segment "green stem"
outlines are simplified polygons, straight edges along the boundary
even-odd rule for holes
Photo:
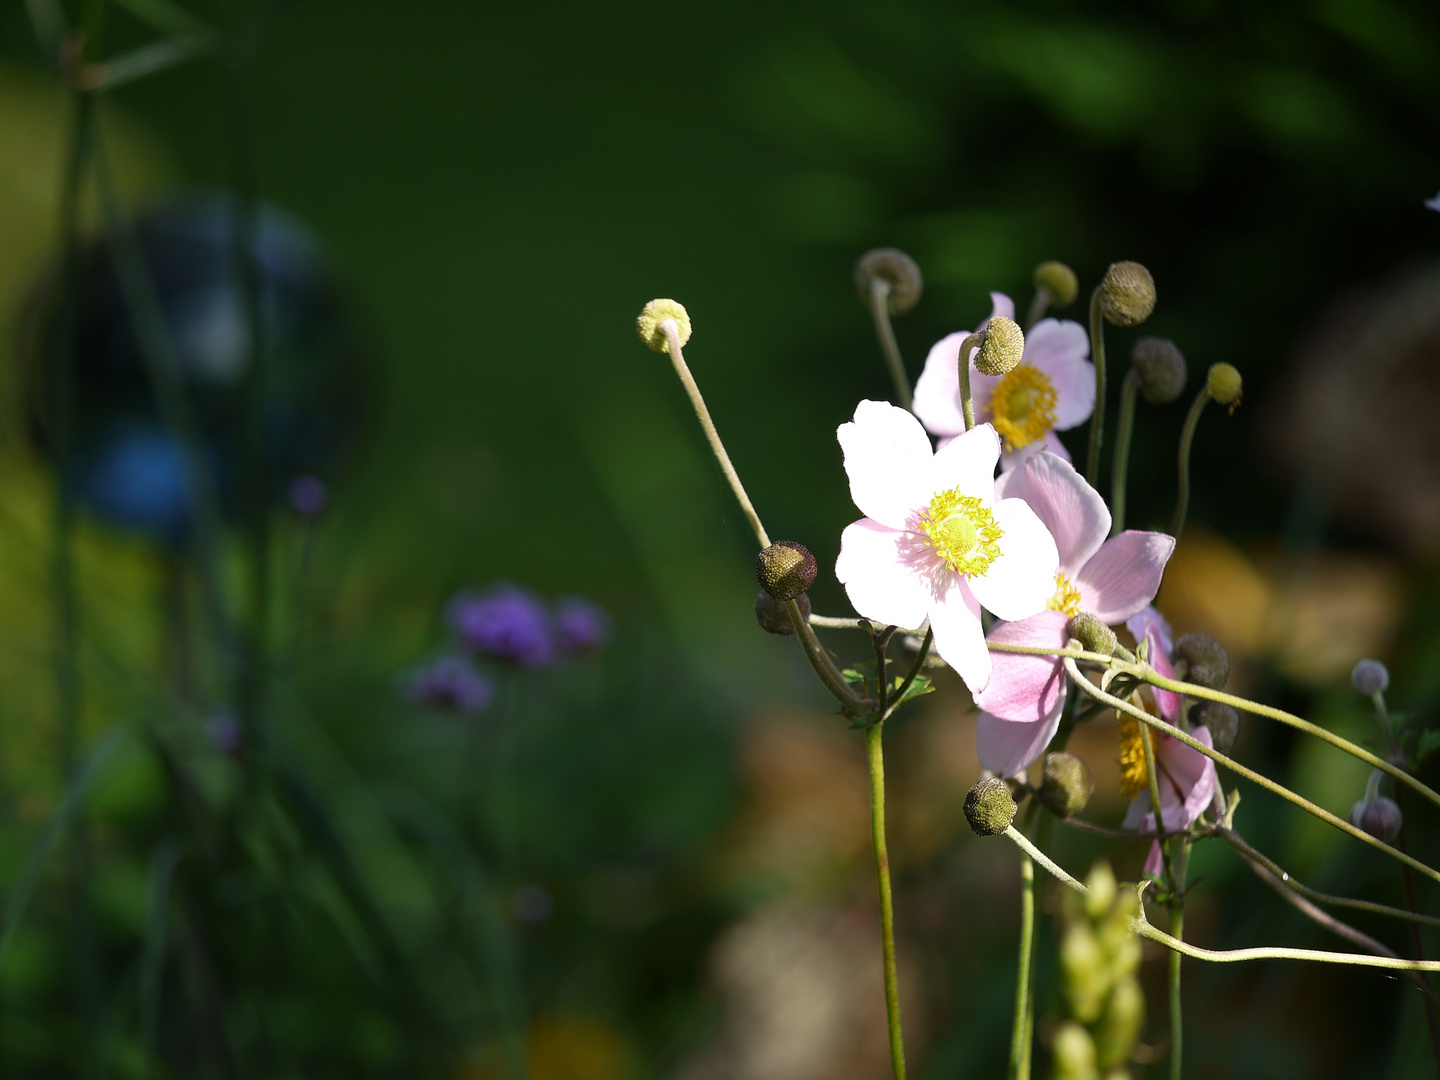
[[[1178,458],[1178,486],[1177,503],[1171,531],[1173,536],[1178,539],[1183,529],[1187,515],[1190,492],[1190,457],[1193,440],[1201,414],[1211,397],[1207,386],[1202,386],[1191,406],[1182,429]]]
[[[871,279],[870,296],[870,305],[877,333],[888,368],[895,385],[898,401],[903,408],[910,410],[912,406],[911,389],[891,323],[888,303],[891,287],[889,282],[877,276]]]
[[[969,335],[963,339],[959,350],[958,375],[963,419],[966,432],[975,428],[975,418],[970,379],[970,350],[980,345],[982,338],[982,334],[977,333]]]
[[[1089,317],[1091,348],[1094,359],[1096,395],[1091,423],[1086,473],[1087,480],[1094,486],[1098,479],[1106,404],[1106,363],[1103,333],[1104,319],[1099,304],[1100,288],[1098,285],[1092,294]]]
[[[1132,366],[1122,381],[1121,401],[1113,463],[1111,502],[1112,521],[1111,536],[1123,532],[1126,510],[1126,498],[1128,462],[1133,430],[1133,423],[1140,383],[1139,373]]]
[[[1086,887],[1051,859],[1011,824],[1001,834],[1013,841],[1021,850],[1058,880],[1069,887],[1081,893],[1087,892]]]
[[[895,693],[893,702],[882,710],[882,720],[887,718],[904,702],[907,691],[921,672],[933,641],[933,630],[927,629],[925,636],[917,653],[915,661],[903,682]]]
[[[1017,966],[1017,983],[1008,1074],[1013,1080],[1029,1080],[1030,1064],[1028,1026],[1030,995],[1030,977],[1036,910],[1034,861],[1027,855],[1021,855],[1021,879],[1022,885],[1019,954]]]
[[[1181,994],[1181,953],[1172,950],[1170,957],[1169,972],[1169,1007],[1171,1036],[1170,1059],[1170,1080],[1181,1080],[1183,1065],[1183,1020]],[[1183,940],[1185,878],[1188,865],[1188,840],[1182,838],[1179,842],[1180,850],[1175,861],[1176,866],[1169,906],[1171,936],[1178,941]]]
[[[894,942],[894,920],[889,863],[885,831],[885,800],[882,740],[883,722],[877,722],[866,729],[866,743],[871,789],[872,835],[880,903],[886,1004],[893,1073],[895,1080],[905,1080],[906,1072],[901,1024]]]
[[[721,440],[698,387],[684,359],[677,326],[673,320],[667,319],[661,323],[661,329],[667,336],[672,364],[689,398],[715,457],[761,548],[770,547],[770,540],[737,474]]]
[[[1143,710],[1100,689],[1083,676],[1073,659],[1065,658],[1063,663],[1069,676],[1083,692],[1116,710],[1133,716],[1145,724],[1179,741],[1242,777],[1251,781],[1363,843],[1384,852],[1435,881],[1440,883],[1440,872],[1366,833],[1280,784],[1204,744],[1186,732],[1152,716]]]
[[[1029,331],[1044,315],[1048,307],[1054,298],[1052,293],[1046,288],[1042,286],[1037,289],[1028,311],[1025,332],[1028,336]]]
[[[829,691],[848,711],[860,714],[868,711],[875,703],[858,695],[853,691],[820,643],[809,623],[801,613],[797,603],[791,600],[785,602],[788,613],[802,647],[813,669]]]

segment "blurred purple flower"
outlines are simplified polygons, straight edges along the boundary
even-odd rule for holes
[[[412,670],[404,694],[409,700],[419,703],[456,709],[463,712],[479,712],[486,708],[493,696],[493,686],[465,657],[446,655]]]
[[[295,478],[290,485],[288,491],[288,499],[293,511],[305,517],[316,517],[325,509],[328,502],[328,490],[323,481],[313,475],[305,474]]]
[[[1433,210],[1440,211],[1440,193],[1437,193],[1434,199],[1425,200],[1424,205]]]
[[[576,596],[567,596],[556,600],[554,624],[559,645],[562,650],[569,653],[582,653],[596,650],[603,646],[609,638],[612,626],[610,617],[602,608],[590,601]]]
[[[234,714],[221,708],[211,713],[205,721],[206,735],[212,747],[222,754],[233,756],[239,753],[242,743],[242,729]]]
[[[447,619],[462,646],[471,651],[527,667],[543,667],[554,661],[556,649],[555,630],[550,614],[544,604],[527,592],[509,583],[499,583],[482,593],[462,592],[455,595],[447,607]]]

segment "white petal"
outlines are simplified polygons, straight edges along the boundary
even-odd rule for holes
[[[844,452],[844,462],[854,503],[869,518],[896,529],[904,529],[912,515],[928,503],[934,491],[927,486],[933,454],[930,442],[920,424],[910,412],[887,403],[866,400],[858,404],[853,421],[839,426],[837,436]]]
[[[980,605],[959,574],[948,572],[942,582],[943,588],[931,603],[930,617],[934,649],[961,677],[973,694],[981,693],[988,683],[991,672],[991,654],[986,646],[980,616]]]
[[[997,291],[992,291],[990,295],[992,302],[992,312],[991,317],[1002,316],[1013,321],[1015,317],[1015,306],[1013,300],[1005,294]]]
[[[842,548],[834,570],[857,614],[883,624],[912,628],[919,627],[928,614],[932,601],[932,581],[939,564],[927,549],[915,550],[919,545],[913,534],[891,529],[868,518],[853,523],[842,532]]]
[[[982,505],[988,506],[992,503],[995,489],[995,470],[1000,454],[1000,440],[995,430],[990,424],[984,424],[946,441],[942,449],[937,452],[932,460],[929,483],[932,493],[958,488],[964,495],[980,498]]]
[[[979,714],[975,732],[977,753],[981,766],[1004,777],[1012,776],[1022,771],[1043,753],[1058,729],[1064,706],[1063,694],[1050,712],[1039,720],[1027,722],[1008,721],[983,711]]]
[[[1058,555],[1054,539],[1034,511],[1020,499],[1004,499],[994,503],[993,512],[1002,532],[999,544],[1001,554],[983,575],[968,578],[969,588],[985,607],[1005,621],[1019,621],[1043,610],[1055,591],[1055,575],[1058,569]]]
[[[1069,463],[1052,454],[1042,451],[1031,455],[1022,467],[1005,473],[996,484],[996,498],[1022,498],[1035,512],[1054,538],[1060,559],[1059,569],[1074,581],[1105,541],[1111,525],[1111,516],[1101,497]]]
[[[1045,319],[1035,325],[1026,337],[1025,359],[1049,378],[1057,394],[1055,429],[1066,430],[1086,421],[1093,412],[1095,401],[1095,366],[1086,359],[1089,351],[1088,335],[1080,324],[1067,320]]]
[[[956,332],[943,338],[932,347],[927,357],[924,368],[914,388],[913,411],[928,431],[939,436],[957,435],[965,430],[962,410],[960,404],[958,362],[960,345],[969,332]]]

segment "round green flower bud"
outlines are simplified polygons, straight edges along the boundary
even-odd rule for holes
[[[1149,317],[1155,307],[1156,293],[1153,279],[1147,268],[1136,262],[1122,261],[1110,264],[1100,286],[1099,305],[1106,319],[1115,325],[1128,327],[1138,325]]]
[[[1212,365],[1209,369],[1207,379],[1209,392],[1212,398],[1220,404],[1229,405],[1238,404],[1242,393],[1242,377],[1234,366],[1223,362]]]
[[[1078,294],[1078,280],[1073,270],[1067,265],[1061,262],[1051,260],[1037,265],[1034,271],[1033,281],[1036,288],[1046,290],[1050,295],[1052,304],[1057,307],[1064,307],[1073,302]]]
[[[975,367],[979,372],[988,376],[1000,376],[1006,374],[1020,363],[1024,352],[1024,334],[1017,322],[1003,316],[994,316],[989,321],[983,333],[979,351],[975,359]]]
[[[1388,842],[1398,835],[1403,825],[1403,815],[1397,803],[1383,795],[1372,798],[1367,798],[1355,804],[1349,816],[1350,823],[1357,828],[1382,841]]]
[[[1094,783],[1087,765],[1078,757],[1069,753],[1059,752],[1046,754],[1043,765],[1043,778],[1037,794],[1042,805],[1059,817],[1067,818],[1084,810],[1094,792]]]
[[[1354,690],[1368,698],[1377,693],[1383,693],[1389,686],[1389,673],[1385,665],[1377,660],[1363,658],[1352,670],[1351,679]]]
[[[1017,811],[1017,806],[1008,785],[1000,778],[988,778],[979,782],[969,790],[964,805],[964,813],[973,832],[981,837],[1002,834],[1011,824]]]
[[[815,558],[805,546],[797,542],[783,540],[773,543],[758,554],[756,565],[757,579],[762,588],[776,599],[781,601],[794,599],[805,593],[813,584],[817,575],[817,566]]]
[[[1237,709],[1225,704],[1207,700],[1201,700],[1191,707],[1188,714],[1192,727],[1204,725],[1210,732],[1214,749],[1224,754],[1229,754],[1236,742],[1240,728],[1240,717]]]
[[[682,346],[689,342],[692,331],[691,323],[684,306],[671,299],[655,299],[645,305],[637,320],[637,330],[642,341],[653,351],[667,353],[671,350],[669,340],[661,325],[667,320],[672,320],[677,328],[679,341]]]
[[[898,249],[883,248],[870,251],[861,256],[854,267],[854,282],[862,301],[868,306],[870,301],[872,282],[878,278],[888,284],[887,308],[891,315],[905,314],[917,304],[923,292],[923,278],[919,267],[911,257]]]
[[[755,614],[758,625],[768,633],[783,635],[794,635],[795,629],[784,601],[778,600],[763,590],[757,596],[755,602]],[[795,601],[803,618],[809,619],[812,609],[808,596],[802,594]]]
[[[1078,640],[1086,650],[1108,656],[1113,655],[1118,645],[1118,639],[1113,630],[1095,615],[1084,611],[1070,619],[1066,629],[1069,636]]]
[[[1228,678],[1229,670],[1229,655],[1219,642],[1205,634],[1191,633],[1182,636],[1175,641],[1171,654],[1171,661],[1180,679],[1215,690],[1223,689]]]
[[[1095,1045],[1090,1035],[1083,1026],[1067,1019],[1056,1030],[1052,1047],[1053,1065],[1052,1080],[1097,1080],[1099,1075],[1096,1063],[1097,1058]]]
[[[1109,914],[1116,898],[1118,886],[1112,870],[1108,863],[1102,860],[1094,863],[1085,881],[1088,891],[1084,898],[1084,911],[1089,918],[1098,922]]]
[[[1106,1069],[1123,1064],[1128,1058],[1139,1036],[1144,1017],[1144,995],[1138,983],[1134,978],[1125,978],[1114,985],[1095,1033],[1095,1039],[1099,1066]]]
[[[1187,368],[1182,354],[1172,341],[1158,337],[1143,337],[1136,342],[1132,351],[1132,364],[1140,378],[1140,393],[1150,405],[1163,405],[1175,401],[1184,389],[1187,377]]]

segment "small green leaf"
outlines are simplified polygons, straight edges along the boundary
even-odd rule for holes
[[[1431,728],[1421,732],[1416,749],[1414,758],[1416,765],[1430,754],[1440,747],[1440,729]]]

